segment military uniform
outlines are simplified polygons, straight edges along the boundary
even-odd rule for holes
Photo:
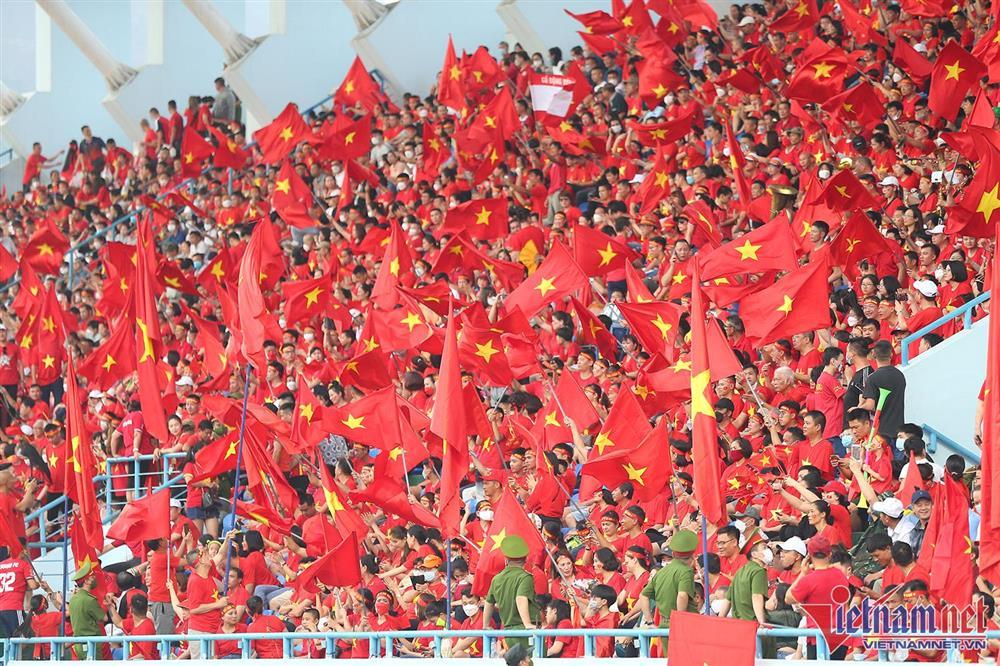
[[[670,563],[655,573],[644,588],[641,594],[654,602],[660,614],[659,628],[670,628],[670,615],[673,610],[682,610],[690,612],[698,612],[695,600],[694,577],[693,567],[675,558],[689,556],[696,548],[698,544],[697,536],[689,530],[679,530],[670,541],[670,548],[675,557]],[[688,596],[687,608],[677,609],[677,596],[679,592],[686,592]],[[662,639],[662,654],[666,654],[667,646],[667,639]]]
[[[528,600],[530,621],[537,626],[540,614],[536,599],[533,576],[521,566],[508,565],[496,575],[491,582],[486,598],[487,602],[495,605],[498,611],[502,629],[523,630],[525,626],[518,611],[516,601],[518,597],[524,597]],[[507,536],[501,544],[501,550],[506,558],[519,560],[528,556],[528,548],[526,543],[521,537]],[[518,645],[529,646],[529,639],[525,638],[505,638],[508,648]]]

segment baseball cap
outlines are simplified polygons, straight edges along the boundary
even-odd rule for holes
[[[185,375],[180,378],[176,381],[176,386],[195,386],[193,379],[189,376]]]
[[[894,497],[890,497],[876,502],[871,506],[871,510],[878,513],[883,513],[893,518],[898,518],[902,516],[904,509],[902,502],[898,499]]]
[[[900,184],[898,180],[895,176],[890,175],[883,178],[878,184],[880,186],[889,186],[887,185],[898,186]]]
[[[755,24],[754,18],[750,16],[746,16],[741,19],[738,25],[741,27]]]
[[[172,508],[178,508],[178,509],[182,508],[182,504],[180,500],[176,498],[172,498],[169,502],[169,506]]]
[[[806,544],[799,536],[794,536],[785,541],[775,543],[779,549],[786,551],[790,551],[798,553],[804,557],[807,555],[807,549]]]
[[[933,500],[930,494],[927,490],[921,489],[917,489],[912,493],[911,500],[911,505],[921,500]]]
[[[913,287],[924,296],[928,298],[935,298],[938,294],[938,288],[936,284],[929,280],[917,280],[913,282]]]
[[[821,487],[821,492],[832,492],[841,495],[847,495],[847,488],[841,481],[833,480]]]
[[[930,229],[930,234],[943,234],[945,231],[945,225],[939,224]]]
[[[807,546],[808,555],[825,555],[830,553],[832,547],[828,538],[819,534],[809,539]]]
[[[104,393],[99,390],[93,390],[89,392],[88,397],[91,399],[100,399],[104,397]]]

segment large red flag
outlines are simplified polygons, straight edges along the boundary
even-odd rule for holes
[[[965,97],[971,89],[987,71],[986,66],[977,58],[966,51],[956,41],[948,41],[938,54],[931,73],[931,80],[927,102],[932,111],[949,120],[953,120],[957,114]]]
[[[535,525],[510,490],[505,488],[494,508],[494,519],[485,536],[482,552],[476,568],[476,574],[473,585],[473,593],[482,596],[486,594],[494,577],[505,567],[506,562],[500,548],[505,536],[520,536],[527,542],[529,550],[528,560],[536,559],[544,553],[545,545]]]
[[[945,473],[943,488],[937,493],[919,557],[918,563],[930,572],[929,586],[931,595],[960,608],[968,605],[974,582],[972,544],[969,534],[969,504],[966,491],[949,473]],[[905,504],[910,498],[902,498]]]
[[[585,287],[588,283],[587,277],[573,258],[569,251],[562,243],[556,242],[543,262],[522,284],[509,295],[504,304],[508,312],[518,307],[528,318],[532,316],[549,303],[569,295],[578,289]]]
[[[269,124],[254,132],[253,137],[258,144],[262,153],[262,161],[268,164],[276,163],[288,155],[299,142],[306,140],[315,140],[312,131],[303,119],[295,103],[289,103],[281,113]]]
[[[469,472],[468,427],[466,423],[466,413],[463,407],[462,386],[455,314],[450,312],[446,328],[444,345],[432,416],[429,430],[443,440],[444,452],[443,458],[439,517],[442,523],[443,537],[449,538],[457,534],[462,502],[459,485]]]
[[[982,500],[979,567],[983,576],[995,584],[1000,584],[1000,498],[997,494],[1000,490],[1000,406],[1000,319],[994,307],[989,323],[987,351],[987,365],[986,380],[983,389],[984,408],[982,446]],[[1000,294],[1000,262],[995,256],[991,276],[991,290],[993,294]],[[1000,235],[1000,224],[996,224],[996,233]]]
[[[258,368],[265,368],[266,362],[263,353],[263,346],[266,339],[266,321],[268,317],[267,306],[260,288],[260,277],[263,260],[262,236],[264,224],[258,224],[251,236],[240,263],[238,285],[238,315],[240,330],[242,334],[242,345],[241,350],[244,356]]]
[[[462,72],[459,66],[451,36],[449,35],[444,62],[440,74],[437,90],[437,98],[439,102],[460,114],[467,109],[466,99],[462,81]]]
[[[69,248],[69,242],[65,235],[55,227],[51,220],[46,219],[37,229],[24,246],[21,255],[21,261],[28,264],[39,273],[48,274],[58,274],[63,261],[64,255]]]
[[[696,257],[702,273],[702,280],[711,280],[718,277],[746,273],[759,273],[769,270],[788,270],[795,266],[796,261],[795,238],[786,220],[776,219],[713,250],[698,253]]]
[[[711,399],[711,377],[705,316],[706,312],[701,287],[699,270],[696,266],[693,275],[693,285],[691,311],[691,388],[692,456],[694,471],[694,493],[703,515],[709,523],[720,525],[726,518],[725,504],[721,486],[721,464],[717,439],[716,419]]]
[[[77,382],[74,362],[71,356],[67,363],[66,390],[65,402],[66,408],[66,436],[68,453],[64,461],[66,494],[76,505],[78,527],[86,545],[101,553],[103,548],[104,538],[100,506],[97,501],[93,479],[97,473],[97,462],[92,447],[91,437],[87,429],[83,414],[83,398]],[[76,540],[74,539],[74,551],[78,553]]]
[[[169,513],[170,489],[164,488],[127,503],[121,512],[108,529],[107,538],[114,541],[118,541],[128,544],[168,537],[171,529]]]
[[[824,256],[819,260],[796,269],[765,289],[745,297],[741,303],[740,314],[746,325],[746,336],[761,345],[799,333],[814,331],[831,325],[828,297],[828,278],[830,269],[828,258]]]
[[[371,109],[378,103],[379,89],[365,67],[359,56],[355,57],[343,81],[334,94],[334,104],[351,106],[359,102],[367,109]]]
[[[605,487],[614,488],[626,481],[631,482],[635,489],[635,499],[647,501],[663,493],[673,471],[670,457],[666,453],[668,438],[666,428],[667,419],[661,419],[658,425],[643,438],[631,446],[620,449],[614,449],[608,453],[589,459],[581,470],[581,474],[593,477],[601,481]]]
[[[670,640],[668,644],[668,661],[671,666],[753,666],[755,662],[757,623],[752,621],[703,615],[677,610],[670,613],[670,635],[683,638]]]
[[[148,220],[143,219],[138,225],[136,255],[135,320],[136,329],[135,347],[139,397],[142,407],[144,424],[148,432],[160,442],[165,442],[169,436],[162,397],[163,391],[160,384],[160,374],[158,370],[160,334],[159,313],[157,309],[154,288],[155,250]]]
[[[361,573],[358,554],[359,549],[356,535],[351,534],[342,542],[323,556],[316,560],[297,576],[293,584],[296,589],[304,593],[317,594],[316,581],[328,587],[353,587],[361,583]]]
[[[181,147],[181,174],[187,178],[195,178],[199,176],[203,168],[204,161],[215,153],[215,147],[189,126],[184,131]]]

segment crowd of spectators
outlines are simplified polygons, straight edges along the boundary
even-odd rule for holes
[[[956,121],[929,112],[926,80],[917,80],[891,57],[900,40],[931,60],[952,40],[968,49],[995,32],[990,8],[977,0],[936,16],[915,16],[896,4],[867,5],[877,27],[862,35],[837,4],[824,4],[814,29],[785,33],[769,26],[795,4],[768,2],[731,7],[712,30],[685,23],[686,35],[671,46],[682,82],[652,101],[639,94],[637,35],[622,33],[618,52],[594,53],[589,46],[531,54],[502,42],[493,52],[520,123],[495,167],[478,180],[460,162],[457,146],[470,119],[452,115],[433,93],[344,109],[321,106],[304,117],[314,132],[344,113],[371,122],[371,149],[357,159],[378,181],[349,178],[347,165],[304,141],[290,153],[294,169],[312,191],[311,228],[290,227],[271,209],[277,174],[246,135],[237,98],[220,78],[212,95],[150,109],[143,141],[131,150],[84,128],[66,150],[47,158],[37,143],[27,161],[22,189],[0,200],[0,245],[17,258],[41,224],[54,224],[77,248],[57,275],[41,276],[66,314],[68,351],[79,365],[112,335],[108,248],[137,241],[135,220],[114,223],[160,198],[155,252],[194,285],[195,292],[167,286],[158,297],[161,348],[173,383],[164,390],[170,436],[162,442],[149,435],[132,376],[103,389],[84,385],[90,444],[113,488],[97,495],[103,512],[136,500],[132,479],[182,477],[172,488],[170,538],[147,542],[125,565],[102,571],[85,562],[75,570],[69,601],[33,573],[26,554],[0,553],[0,626],[9,635],[185,634],[305,631],[668,626],[671,609],[703,610],[772,625],[805,626],[801,604],[829,601],[836,585],[889,605],[939,604],[921,558],[929,521],[949,482],[962,487],[973,562],[977,556],[981,474],[958,455],[935,461],[920,426],[903,421],[907,387],[898,365],[902,339],[985,291],[996,240],[955,234],[951,212],[975,169],[939,137],[962,127],[980,95],[996,106],[1000,91],[990,77],[964,101]],[[474,438],[458,538],[358,500],[366,531],[360,542],[361,585],[300,595],[290,583],[327,548],[315,538],[331,520],[321,470],[345,495],[371,488],[390,448],[327,437],[315,450],[293,454],[274,437],[267,448],[297,493],[297,506],[282,506],[291,530],[232,512],[233,473],[199,479],[196,456],[238,423],[213,398],[243,398],[291,428],[303,386],[325,407],[342,408],[390,383],[417,413],[433,412],[441,349],[387,348],[384,367],[356,381],[349,366],[372,348],[372,294],[393,224],[414,258],[405,280],[424,320],[442,327],[447,313],[414,293],[448,295],[468,317],[497,324],[512,286],[486,267],[434,271],[453,233],[438,233],[449,211],[472,199],[507,199],[511,234],[471,245],[486,258],[535,270],[556,243],[572,245],[577,228],[588,227],[632,249],[638,258],[625,269],[591,278],[582,305],[599,318],[584,320],[567,297],[532,315],[520,345],[505,349],[516,380],[505,386],[477,385],[490,436]],[[827,285],[832,324],[756,345],[746,337],[738,299],[708,305],[743,369],[712,383],[730,522],[703,530],[692,487],[690,394],[657,398],[645,414],[664,429],[662,459],[674,472],[655,498],[638,500],[635,479],[605,488],[578,474],[617,403],[657,355],[679,372],[689,352],[687,313],[669,350],[645,348],[617,306],[651,297],[688,309],[696,260],[713,245],[691,212],[695,203],[712,213],[728,244],[774,218],[793,227],[800,266],[820,258],[850,216],[820,211],[812,198],[826,180],[849,169],[878,204],[865,215],[897,251],[830,268]],[[59,505],[25,521],[63,493],[58,459],[66,434],[63,377],[45,379],[23,359],[22,320],[12,307],[0,309],[0,388],[3,410],[0,516],[28,544],[62,533],[67,521]],[[264,346],[268,363],[245,378],[225,325],[218,332],[230,358],[218,377],[198,330],[228,321],[233,299],[210,283],[223,255],[243,250],[257,221],[269,216],[279,231],[281,278],[264,292],[270,309],[283,313],[286,283],[330,275],[330,305],[324,315],[281,324],[284,330]],[[869,124],[842,122],[815,105],[790,101],[778,79],[748,93],[727,77],[759,47],[791,78],[813,38],[844,49],[878,91],[882,117]],[[544,541],[545,553],[529,555],[519,540],[503,541],[508,568],[484,585],[476,564],[499,545],[487,536],[507,495],[522,503]],[[559,127],[537,122],[528,90],[531,72],[565,74],[575,64],[591,88]],[[598,420],[562,423],[561,439],[538,435],[539,451],[524,433],[543,431],[553,405],[552,387],[564,373],[578,381]],[[243,168],[207,168],[192,178],[184,174],[182,143],[189,130],[246,157]],[[437,514],[442,460],[432,452],[407,464],[410,500]],[[323,639],[295,640],[295,657],[365,658],[365,641],[338,640],[331,656]],[[693,128],[671,144],[649,145],[641,127],[693,114]],[[669,172],[668,194],[642,214],[641,185],[662,164]],[[992,617],[1000,587],[977,574],[967,592]],[[765,642],[768,653],[801,659],[814,649],[805,639]],[[752,201],[739,201],[730,144],[742,151]],[[546,656],[582,656],[579,638],[546,639]],[[635,640],[598,639],[598,655],[636,656]],[[445,646],[449,656],[481,655],[484,640],[473,635]],[[395,650],[409,657],[432,656],[433,641],[398,639]],[[949,324],[920,338],[910,355],[924,353],[954,331]],[[164,659],[155,643],[131,643],[126,658]],[[205,657],[195,640],[171,644],[172,658]],[[281,641],[254,640],[255,657],[281,657]],[[455,154],[428,170],[428,146],[439,141]],[[591,320],[611,331],[614,354],[594,343]],[[553,494],[536,462],[544,455],[563,487]],[[215,658],[240,658],[236,640],[213,643]],[[834,656],[873,657],[860,642],[847,642]],[[943,660],[943,651],[910,650],[909,659]],[[996,656],[1000,643],[992,641],[969,658]],[[749,477],[761,486],[753,493],[732,493]],[[485,460],[489,445],[499,448],[500,466]],[[24,283],[3,292],[9,306]]]

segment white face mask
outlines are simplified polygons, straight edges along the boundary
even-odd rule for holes
[[[406,189],[407,188],[407,184],[404,180],[403,182],[398,182],[396,186],[397,191],[402,191]]]
[[[288,380],[286,383],[286,387],[291,391],[295,391],[296,389],[296,382],[293,380]]]
[[[934,276],[939,282],[942,281],[944,273],[944,269],[941,267],[937,267],[934,272]]]
[[[417,277],[421,277],[424,276],[426,272],[424,268],[418,266],[414,268],[414,271]]]
[[[765,567],[766,566],[770,566],[774,559],[774,555],[770,548],[764,548],[761,552],[761,559]]]
[[[830,171],[826,169],[821,169],[823,170],[819,170],[818,174],[819,178],[824,180],[827,179],[831,176],[831,172]]]
[[[438,572],[435,570],[425,570],[423,573],[425,579],[429,582],[435,580],[437,577]]]
[[[479,520],[484,521],[492,521],[494,517],[494,512],[491,510],[482,510],[477,513]]]
[[[900,451],[903,451],[905,447],[905,442],[906,438],[904,437],[898,437],[896,440],[896,449]]]
[[[858,324],[858,320],[857,317],[853,316],[849,316],[847,319],[847,324],[852,327],[856,326]]]
[[[414,155],[414,151],[410,150],[405,150],[403,155],[407,158],[412,158]]]
[[[478,605],[472,604],[463,604],[462,607],[464,612],[467,617],[471,617],[477,614],[479,610]]]
[[[308,332],[307,332],[303,334],[303,337],[306,342],[312,342],[315,338],[315,337],[314,333]]]

